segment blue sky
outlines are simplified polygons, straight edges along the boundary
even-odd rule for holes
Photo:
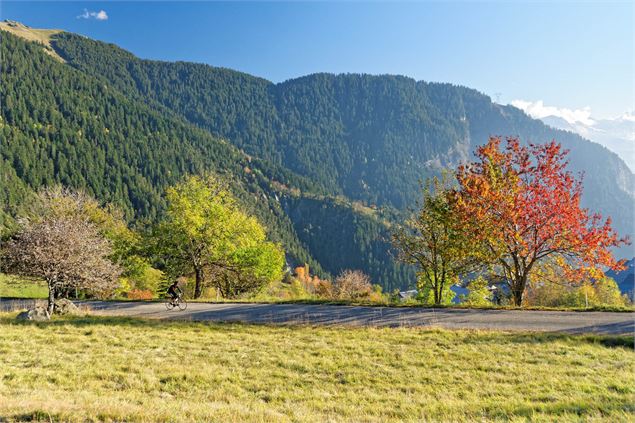
[[[266,3],[184,2],[13,2],[1,1],[0,18],[18,20],[33,27],[59,28],[117,44],[143,58],[194,61],[241,70],[276,82],[314,72],[351,72],[403,74],[420,80],[450,82],[476,88],[505,104],[515,100],[543,101],[544,105],[575,110],[587,107],[596,118],[616,116],[634,108],[635,26],[634,7],[631,2],[614,3],[456,2],[383,3],[285,2]]]

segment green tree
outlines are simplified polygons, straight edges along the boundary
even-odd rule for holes
[[[469,248],[471,244],[469,238],[464,231],[458,230],[460,222],[456,222],[447,188],[448,182],[446,176],[441,179],[435,177],[427,182],[422,191],[421,209],[407,221],[405,225],[398,228],[393,235],[393,241],[399,253],[399,258],[403,261],[418,267],[418,289],[423,290],[430,290],[432,294],[432,302],[437,305],[442,304],[447,297],[450,286],[457,280],[458,276],[467,272],[475,265],[472,252]]]
[[[456,294],[449,288],[453,285],[459,282],[458,277],[450,277],[446,276],[445,284],[447,285],[447,290],[445,287],[439,293],[438,286],[435,287],[433,280],[435,280],[433,275],[423,275],[424,272],[417,272],[417,287],[418,293],[416,298],[422,303],[426,305],[446,305],[451,304]]]
[[[164,262],[169,276],[174,277],[193,273],[195,277],[194,298],[200,298],[203,286],[208,278],[223,297],[231,297],[255,290],[267,283],[281,278],[284,261],[284,253],[280,246],[267,241],[264,227],[254,218],[241,211],[235,199],[223,183],[216,177],[209,175],[204,177],[191,176],[167,190],[168,207],[165,216],[156,232],[157,251]]]
[[[479,276],[468,283],[467,287],[468,291],[468,295],[462,295],[461,299],[464,304],[478,306],[490,305],[492,298],[492,294],[488,288],[488,281],[481,276]]]

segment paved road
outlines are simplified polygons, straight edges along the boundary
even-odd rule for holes
[[[398,327],[404,326],[427,327],[440,327],[454,329],[474,329],[516,331],[540,331],[574,333],[620,334],[633,335],[635,331],[635,313],[526,311],[447,309],[376,307],[292,304],[268,304],[234,303],[213,304],[209,303],[190,303],[185,311],[167,311],[162,303],[150,302],[103,302],[95,301],[86,303],[97,315],[109,315],[182,320],[288,324],[359,325]]]

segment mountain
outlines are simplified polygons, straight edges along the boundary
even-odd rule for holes
[[[540,119],[551,127],[576,133],[584,137],[600,144],[619,155],[629,167],[631,171],[635,171],[635,115],[627,113],[612,119],[591,119],[591,123],[577,122],[571,123],[561,117],[555,116],[547,116]]]
[[[186,173],[215,170],[234,180],[243,202],[263,219],[274,237],[286,244],[291,264],[307,260],[317,272],[334,274],[347,267],[362,268],[387,289],[405,288],[414,282],[413,270],[395,264],[387,244],[390,226],[416,201],[420,180],[469,158],[472,150],[492,135],[518,135],[525,141],[540,142],[555,139],[571,150],[571,167],[585,173],[584,205],[613,217],[617,229],[624,234],[632,234],[635,176],[614,153],[575,134],[552,128],[511,106],[501,106],[475,90],[450,84],[430,83],[399,76],[314,74],[277,84],[241,72],[199,64],[142,60],[114,45],[63,32],[50,34],[46,41],[59,60],[39,46],[2,31],[2,97],[8,99],[1,105],[3,178],[0,193],[8,217],[16,214],[20,198],[41,185],[59,182],[86,188],[100,199],[122,205],[134,221],[155,219],[162,209],[162,189]]]
[[[633,234],[633,216],[632,204],[635,196],[635,176],[618,156],[603,147],[570,132],[555,129],[529,117],[517,108],[493,103],[490,98],[472,89],[446,84],[423,82],[400,76],[345,75],[315,74],[277,84],[239,72],[199,64],[142,60],[116,46],[102,43],[69,33],[55,35],[53,46],[71,66],[106,80],[123,91],[154,105],[168,108],[194,124],[230,141],[248,153],[283,166],[324,186],[332,193],[367,203],[404,209],[413,203],[420,179],[467,159],[476,146],[485,142],[490,135],[515,135],[526,141],[543,142],[555,139],[571,150],[571,167],[576,172],[584,172],[586,176],[583,205],[613,217],[616,227],[621,233]]]
[[[277,201],[270,187],[272,181],[299,189],[319,190],[313,183],[286,170],[248,156],[232,145],[185,121],[167,110],[155,110],[105,85],[100,81],[52,58],[36,45],[3,32],[0,47],[2,62],[0,93],[2,100],[0,119],[0,198],[2,205],[0,224],[10,228],[14,217],[20,214],[22,203],[39,187],[58,183],[84,189],[102,201],[114,203],[124,210],[128,218],[138,223],[156,220],[164,205],[163,191],[186,174],[213,170],[231,180],[235,192],[249,210],[257,215],[271,230],[273,239],[283,242],[292,259],[309,262],[316,270],[321,271],[319,264],[301,244],[293,230],[293,226]]]

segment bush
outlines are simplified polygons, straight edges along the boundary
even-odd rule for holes
[[[344,270],[336,279],[333,287],[334,295],[337,299],[349,300],[356,300],[369,298],[373,290],[369,276],[358,270]]]
[[[334,288],[332,283],[328,280],[320,280],[315,289],[315,295],[321,298],[330,299],[334,298]]]
[[[488,288],[488,284],[487,280],[480,276],[470,282],[467,287],[468,291],[468,295],[460,295],[461,302],[467,305],[476,306],[481,306],[490,305],[492,302],[492,294]]]
[[[152,291],[148,290],[133,289],[125,294],[128,299],[135,300],[149,300],[153,299],[154,295]]]
[[[310,297],[310,294],[308,293],[304,284],[297,279],[294,279],[288,288],[285,294],[285,299],[292,300],[302,299],[306,299]]]
[[[134,289],[133,286],[132,281],[128,278],[124,277],[120,277],[119,280],[118,288],[114,291],[113,296],[116,298],[126,297],[126,293]]]
[[[152,267],[148,265],[143,268],[138,276],[130,278],[134,287],[136,290],[151,291],[155,297],[158,293],[160,284],[163,277],[163,272]]]
[[[383,289],[381,285],[375,284],[373,285],[372,286],[372,292],[370,295],[369,299],[371,302],[380,303],[386,303],[390,301],[390,296],[384,293],[383,294]]]
[[[580,286],[575,286],[564,283],[554,283],[546,282],[532,283],[529,288],[523,305],[530,306],[565,307],[573,307],[580,308],[589,307],[614,306],[621,307],[627,304],[619,289],[615,281],[610,278],[606,277],[592,282],[587,282]]]

